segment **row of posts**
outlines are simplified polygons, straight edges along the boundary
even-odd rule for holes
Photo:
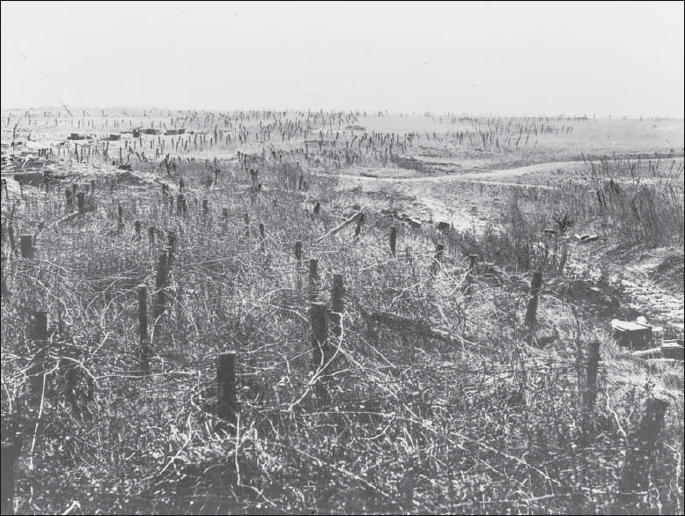
[[[629,508],[638,505],[641,495],[649,489],[649,474],[658,446],[657,438],[663,426],[668,406],[667,402],[658,398],[648,398],[645,403],[644,416],[629,441],[617,498],[617,508]],[[330,310],[328,314],[324,303],[311,302],[310,313],[312,330],[313,366],[319,379],[316,385],[317,398],[325,404],[331,400],[327,382],[331,376],[327,374],[336,345],[342,334],[342,314],[344,310],[344,288],[342,275],[334,275]],[[237,356],[235,352],[219,353],[216,364],[216,378],[218,390],[217,415],[232,425],[236,424],[239,407],[236,386],[236,362]],[[51,340],[48,327],[48,314],[43,310],[34,313],[32,338],[37,348],[28,370],[31,388],[42,390],[48,370],[45,363]],[[2,514],[14,514],[14,465],[20,454],[21,444],[8,442],[2,444]],[[593,411],[597,393],[597,376],[600,357],[598,341],[590,345],[587,363],[584,402],[586,414]],[[147,330],[147,287],[140,285],[138,291],[140,335],[142,354],[149,353]],[[316,260],[310,260],[310,273],[317,270]],[[330,332],[326,320],[330,320]]]

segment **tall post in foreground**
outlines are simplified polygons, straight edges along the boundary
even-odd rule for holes
[[[49,335],[48,332],[48,315],[46,311],[36,311],[34,314],[33,337],[36,351],[31,361],[27,371],[29,378],[30,385],[34,395],[38,396],[42,396],[44,376],[46,369],[45,361],[47,356]]]
[[[391,253],[394,259],[396,256],[396,248],[397,232],[397,228],[393,226],[390,233],[389,242]]]
[[[219,417],[234,425],[236,424],[237,414],[236,377],[235,371],[236,357],[236,352],[224,352],[219,355],[217,363],[217,376],[218,398],[217,412]]]
[[[28,235],[21,235],[20,240],[20,246],[22,258],[33,259],[34,257],[34,251],[33,238],[30,234]]]
[[[2,298],[9,297],[10,293],[10,292],[7,285],[5,276],[4,271],[4,265],[6,258],[3,254],[2,259],[2,267],[0,271],[1,287],[1,296]]]
[[[315,259],[310,259],[309,270],[309,298],[312,303],[316,301],[318,297],[319,278],[318,271],[318,261]]]
[[[641,505],[648,495],[649,487],[649,474],[654,458],[654,454],[657,448],[657,439],[664,423],[665,416],[668,406],[668,402],[657,398],[648,398],[645,403],[645,410],[643,418],[638,428],[629,439],[622,477],[619,483],[619,494],[617,500],[616,514],[642,514]]]
[[[142,374],[146,375],[149,374],[149,354],[150,356],[148,329],[147,304],[147,286],[143,284],[138,286],[138,305],[139,329],[141,368]]]
[[[585,395],[586,411],[593,411],[597,395],[597,384],[598,366],[600,358],[599,347],[600,349],[600,342],[595,341],[590,344],[586,375],[586,390]]]
[[[10,442],[1,444],[1,498],[2,500],[0,514],[14,515],[14,499],[15,484],[14,465],[20,454],[21,450],[21,442]]]
[[[168,250],[163,250],[159,259],[156,276],[156,287],[157,297],[153,314],[155,324],[154,331],[155,337],[158,333],[160,326],[161,316],[165,310],[167,302],[167,295],[166,288],[168,280],[169,271]]]
[[[525,318],[525,324],[530,328],[534,328],[536,321],[536,317],[539,293],[542,287],[542,272],[536,271],[533,275],[531,286],[531,297],[528,303]]]

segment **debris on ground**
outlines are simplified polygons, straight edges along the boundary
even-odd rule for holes
[[[574,237],[577,240],[581,243],[589,242],[598,240],[598,235],[594,234],[582,234],[584,235],[575,234]]]

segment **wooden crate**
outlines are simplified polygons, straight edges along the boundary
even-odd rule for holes
[[[652,326],[635,322],[615,320],[611,321],[612,329],[612,335],[619,345],[633,349],[644,349],[648,348],[652,339]]]

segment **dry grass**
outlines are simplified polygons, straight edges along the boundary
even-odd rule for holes
[[[608,513],[616,510],[626,447],[640,420],[644,400],[655,396],[668,401],[669,407],[644,496],[627,513],[683,513],[683,366],[650,366],[622,354],[605,330],[607,319],[555,286],[565,281],[561,239],[556,247],[540,245],[542,231],[566,213],[572,220],[604,224],[607,238],[622,239],[625,207],[615,200],[600,211],[595,197],[513,188],[498,191],[506,199],[504,217],[483,233],[404,226],[367,207],[360,241],[354,242],[352,226],[317,244],[316,240],[343,221],[354,199],[337,193],[335,177],[316,173],[335,169],[325,154],[318,163],[291,158],[259,164],[262,192],[250,195],[251,177],[236,161],[181,162],[170,178],[161,162],[144,165],[177,196],[179,176],[184,180],[189,213],[183,218],[155,186],[115,186],[100,176],[93,198],[96,211],[56,226],[47,225],[38,238],[36,260],[21,260],[3,242],[3,274],[12,295],[2,299],[2,435],[22,434],[25,450],[19,463],[18,504],[20,513],[163,513],[167,514],[274,513]],[[313,390],[306,271],[295,266],[294,242],[303,241],[305,259],[318,258],[322,300],[328,303],[333,274],[344,274],[346,290],[342,337],[337,348],[328,406],[318,402]],[[154,300],[155,268],[170,231],[177,233],[178,245],[171,271],[171,303],[153,340],[150,376],[140,376],[136,285],[144,282]],[[226,349],[238,352],[238,392],[242,408],[235,436],[216,415],[215,357]],[[64,193],[27,191],[12,221],[16,235],[34,231],[38,221],[60,218]],[[37,308],[49,311],[52,336],[42,376],[28,377],[37,349],[29,334],[30,316]],[[531,334],[523,324],[532,269],[544,269],[547,286],[542,294],[536,331]],[[588,345],[601,341],[599,394],[593,410],[584,403]],[[665,222],[666,210],[682,208],[682,189],[679,205],[659,203],[640,220]],[[398,257],[392,259],[387,242],[391,225],[398,225]],[[442,265],[434,265],[435,243],[447,244]],[[142,221],[144,239],[135,242],[134,220]],[[154,243],[145,240],[149,225],[160,230]],[[125,227],[117,233],[118,205],[122,205]],[[477,268],[469,274],[469,254],[479,254]],[[322,203],[321,215],[311,215],[314,200]],[[308,182],[309,191],[299,191],[299,175]],[[210,215],[202,217],[202,200],[208,199]],[[3,193],[3,217],[12,206]],[[266,227],[263,251],[257,227]],[[619,174],[595,177],[596,185]]]

